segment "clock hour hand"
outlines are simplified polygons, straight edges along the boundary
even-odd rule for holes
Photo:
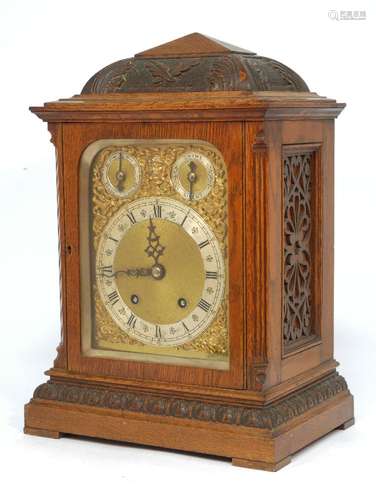
[[[154,262],[151,272],[152,277],[157,280],[161,280],[165,276],[166,272],[165,268],[159,261],[160,256],[164,254],[165,246],[161,245],[160,240],[160,236],[156,232],[156,227],[153,223],[152,219],[150,216],[148,230],[149,230],[147,238],[148,244],[144,251],[149,257],[153,258]]]
[[[192,200],[193,198],[193,186],[194,184],[197,180],[197,174],[196,172],[197,166],[192,160],[189,165],[190,170],[187,177],[189,182],[190,187],[189,190],[189,199]]]

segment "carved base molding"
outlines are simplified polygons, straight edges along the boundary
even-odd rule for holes
[[[156,415],[235,425],[265,429],[272,429],[287,422],[297,416],[347,390],[346,380],[336,372],[323,380],[264,408],[250,408],[242,406],[223,405],[199,401],[164,397],[132,391],[106,388],[89,385],[74,384],[57,382],[48,382],[38,386],[34,392],[33,398],[82,405]]]
[[[165,396],[83,383],[68,383],[61,381],[50,381],[37,387],[30,403],[25,406],[25,433],[55,438],[64,433],[82,435],[223,456],[233,458],[233,464],[268,470],[275,470],[288,463],[292,453],[336,428],[346,428],[353,418],[353,401],[344,378],[336,372],[313,384],[265,407],[235,406]]]

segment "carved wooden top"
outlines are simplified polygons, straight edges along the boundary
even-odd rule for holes
[[[132,58],[122,60],[109,65],[98,72],[88,81],[82,90],[82,94],[97,94],[143,92],[190,92],[235,91],[275,91],[308,92],[308,87],[299,75],[283,64],[274,60],[211,38],[198,33],[194,33],[140,53]]]

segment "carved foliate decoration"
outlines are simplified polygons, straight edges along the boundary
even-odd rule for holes
[[[109,93],[173,91],[179,92],[200,91],[228,91],[239,90],[262,91],[310,91],[304,81],[293,71],[277,61],[256,55],[231,54],[226,56],[214,57],[186,58],[173,58],[153,60],[131,58],[116,62],[99,71],[85,85],[81,93],[86,94],[96,93],[100,94]]]
[[[291,69],[276,61],[204,36],[199,34],[192,34],[164,45],[144,52],[133,57],[116,62],[104,68],[94,75],[86,84],[82,90],[82,94],[93,94],[140,92],[159,92],[174,91],[178,92],[205,91],[280,91],[309,92],[308,88],[304,81]]]
[[[313,247],[315,235],[313,231],[314,209],[314,198],[313,194],[315,174],[315,151],[304,151],[285,152],[283,160],[283,197],[284,201],[283,234],[284,257],[283,276],[283,339],[285,350],[289,350],[316,336],[314,320],[314,298]]]
[[[245,406],[235,406],[150,394],[123,389],[116,389],[80,384],[73,384],[58,382],[50,382],[42,384],[35,390],[33,398],[81,405],[169,417],[198,420],[240,426],[268,429],[273,429],[306,412],[343,392],[348,391],[345,379],[336,372],[322,380],[264,408],[260,408]]]

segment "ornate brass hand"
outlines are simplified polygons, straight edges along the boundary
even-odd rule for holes
[[[190,170],[187,177],[189,182],[190,187],[189,192],[189,199],[192,200],[193,198],[193,186],[196,181],[197,183],[197,174],[196,172],[197,166],[192,160],[189,165]]]
[[[123,274],[128,276],[129,277],[142,277],[151,276],[152,274],[152,269],[154,268],[127,268],[129,269],[119,270],[112,273],[104,268],[102,272],[98,275],[108,278],[116,277],[119,275]]]
[[[160,280],[165,276],[166,272],[165,267],[159,263],[159,259],[161,255],[163,255],[165,248],[164,246],[160,244],[160,236],[156,232],[156,226],[153,224],[151,216],[148,228],[149,232],[147,237],[148,245],[144,250],[149,257],[153,258],[154,263],[151,274],[154,279]]]
[[[149,232],[147,237],[148,245],[144,250],[148,256],[153,258],[155,266],[159,264],[159,257],[164,254],[165,247],[160,244],[160,236],[156,232],[156,226],[153,224],[151,216],[150,218],[149,227],[148,225]]]

